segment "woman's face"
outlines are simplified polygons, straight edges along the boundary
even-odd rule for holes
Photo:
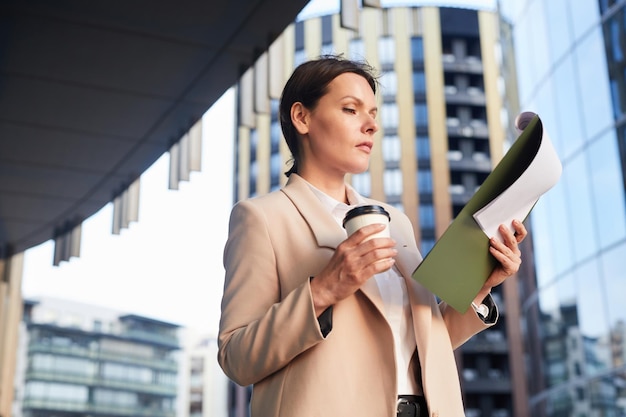
[[[361,173],[367,169],[373,145],[373,137],[378,128],[375,118],[377,114],[377,105],[375,95],[366,79],[359,75],[352,73],[343,73],[335,78],[328,86],[328,92],[319,100],[315,109],[305,111],[305,132],[301,131],[303,135],[303,157],[301,170],[303,174],[343,176],[347,173]]]

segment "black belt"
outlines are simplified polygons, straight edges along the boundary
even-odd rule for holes
[[[428,410],[426,401],[423,396],[409,395],[399,395],[397,402],[397,417],[428,417]]]

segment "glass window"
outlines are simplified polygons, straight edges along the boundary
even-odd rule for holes
[[[546,13],[546,20],[550,23],[547,27],[549,34],[548,39],[551,52],[551,61],[554,65],[566,52],[571,47],[572,43],[571,26],[568,18],[568,14],[564,12],[568,7],[568,0],[551,0],[543,2]]]
[[[380,80],[380,90],[383,95],[389,95],[393,96],[397,95],[397,75],[395,71],[386,71],[381,74]]]
[[[412,37],[411,40],[411,50],[412,58],[414,63],[422,63],[424,62],[423,39],[420,37]]]
[[[418,136],[416,139],[416,150],[417,154],[416,158],[419,160],[430,160],[430,150],[429,137],[425,136]]]
[[[590,188],[590,172],[584,154],[579,154],[570,162],[564,168],[564,172],[561,181],[565,184],[568,204],[567,209],[564,213],[569,212],[571,217],[570,224],[575,230],[575,234],[572,235],[575,259],[581,261],[595,253],[598,249],[595,226],[595,219],[592,200],[593,198]],[[554,237],[559,241],[559,245],[564,243],[560,238]]]
[[[610,367],[610,345],[606,342],[609,338],[608,318],[606,316],[606,309],[600,307],[607,303],[603,296],[604,288],[600,275],[598,260],[594,259],[575,270],[578,298],[577,306],[579,327],[581,340],[585,351],[585,375],[594,375]]]
[[[349,51],[348,51],[350,59],[356,60],[360,61],[365,59],[365,46],[363,40],[359,38],[351,39],[348,47]]]
[[[518,20],[514,26],[515,54],[515,58],[517,65],[524,68],[524,70],[517,71],[518,81],[521,103],[527,105],[531,92],[533,91],[538,79],[534,71],[534,45],[528,41],[528,36],[533,31],[532,20],[530,14],[526,13]]]
[[[576,0],[576,7],[567,7],[562,11],[569,12],[571,16],[573,30],[575,39],[581,38],[584,34],[587,31],[595,24],[599,23],[600,16],[599,13],[599,0]]]
[[[414,106],[414,114],[415,122],[416,126],[428,126],[428,114],[427,107],[426,103],[416,103]]]
[[[582,104],[587,138],[591,138],[597,135],[600,131],[613,123],[613,113],[605,49],[602,34],[598,26],[581,42],[576,50],[578,73],[578,85],[580,89],[580,100]]]
[[[547,205],[549,212],[548,231],[549,229],[549,239],[551,246],[551,254],[553,255],[554,273],[559,274],[570,268],[573,262],[573,245],[574,235],[570,226],[568,214],[568,204],[565,193],[565,182],[562,178],[548,193],[541,197]]]
[[[393,169],[389,170],[385,170],[383,176],[385,194],[388,196],[398,196],[402,194],[403,184],[401,171],[398,169]]]
[[[418,189],[420,194],[431,194],[433,186],[432,185],[432,172],[427,169],[418,169]]]
[[[413,74],[413,90],[414,94],[425,94],[426,92],[426,84],[425,75],[424,71],[414,71]]]
[[[322,16],[321,20],[322,32],[322,45],[328,45],[333,43],[332,17],[332,15],[328,15]]]
[[[533,252],[533,259],[535,264],[536,272],[537,286],[541,289],[547,286],[554,278],[555,273],[554,258],[551,245],[553,238],[550,223],[550,211],[547,205],[548,195],[540,199],[533,209],[530,215],[531,228],[531,232],[529,236],[532,240],[534,249]]]
[[[595,226],[601,247],[605,248],[626,237],[626,213],[624,189],[621,176],[621,167],[619,159],[619,151],[615,132],[613,129],[588,146],[589,168],[592,196],[591,200],[595,209]]]
[[[422,256],[426,256],[434,246],[435,244],[435,240],[430,238],[423,238],[421,242],[421,252]]]
[[[545,40],[549,38],[546,31],[546,26],[545,13],[543,5],[546,2],[538,1],[530,2],[530,7],[527,15],[532,22],[532,30],[528,31],[526,36],[531,38],[526,38],[525,42],[530,44],[532,49],[532,65],[535,77],[535,82],[542,79],[549,71],[551,61],[548,50],[548,44]]]
[[[400,160],[401,156],[401,142],[399,136],[395,135],[393,136],[387,136],[383,137],[382,144],[382,149],[383,157],[384,161],[389,162],[395,162]]]
[[[421,228],[427,228],[431,229],[435,227],[435,215],[434,208],[432,204],[420,204],[419,208],[419,212],[420,224]]]
[[[398,127],[399,119],[399,113],[397,103],[393,102],[394,103],[383,103],[380,114],[381,119],[381,123],[384,128],[395,129]]]
[[[395,62],[395,42],[393,38],[394,37],[387,36],[379,38],[378,43],[379,60],[381,65],[393,65]]]
[[[369,196],[371,192],[371,180],[369,172],[365,172],[358,174],[352,175],[351,179],[351,183],[354,189],[360,194],[365,197]]]
[[[556,116],[558,121],[557,130],[553,136],[559,135],[562,137],[556,142],[562,144],[559,153],[565,159],[582,146],[584,134],[581,122],[583,116],[579,105],[580,101],[575,86],[578,85],[574,72],[571,56],[568,56],[556,69],[553,80],[555,104],[558,111]]]

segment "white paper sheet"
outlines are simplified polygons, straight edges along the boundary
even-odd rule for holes
[[[540,197],[557,183],[562,172],[562,165],[548,135],[544,130],[538,152],[527,168],[518,179],[501,194],[477,212],[472,215],[485,234],[489,237],[495,237],[502,241],[498,228],[500,224],[506,225],[513,232],[512,221],[516,219],[524,221]],[[517,117],[516,122],[518,129],[523,130],[536,114],[531,112],[524,112]]]

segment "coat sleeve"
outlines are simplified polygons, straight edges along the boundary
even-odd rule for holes
[[[498,315],[497,307],[490,294],[488,297],[488,304],[490,307],[490,315],[494,318],[489,321],[483,321],[474,310],[471,306],[465,313],[461,314],[444,302],[439,303],[439,307],[450,336],[452,347],[456,349],[476,334],[492,326],[496,323]]]
[[[286,366],[295,357],[324,339],[315,315],[308,276],[302,276],[302,284],[286,294],[282,294],[277,268],[275,251],[265,212],[250,201],[242,201],[232,209],[229,227],[229,235],[224,252],[225,281],[222,301],[218,345],[218,362],[228,377],[243,386],[255,383]]]

